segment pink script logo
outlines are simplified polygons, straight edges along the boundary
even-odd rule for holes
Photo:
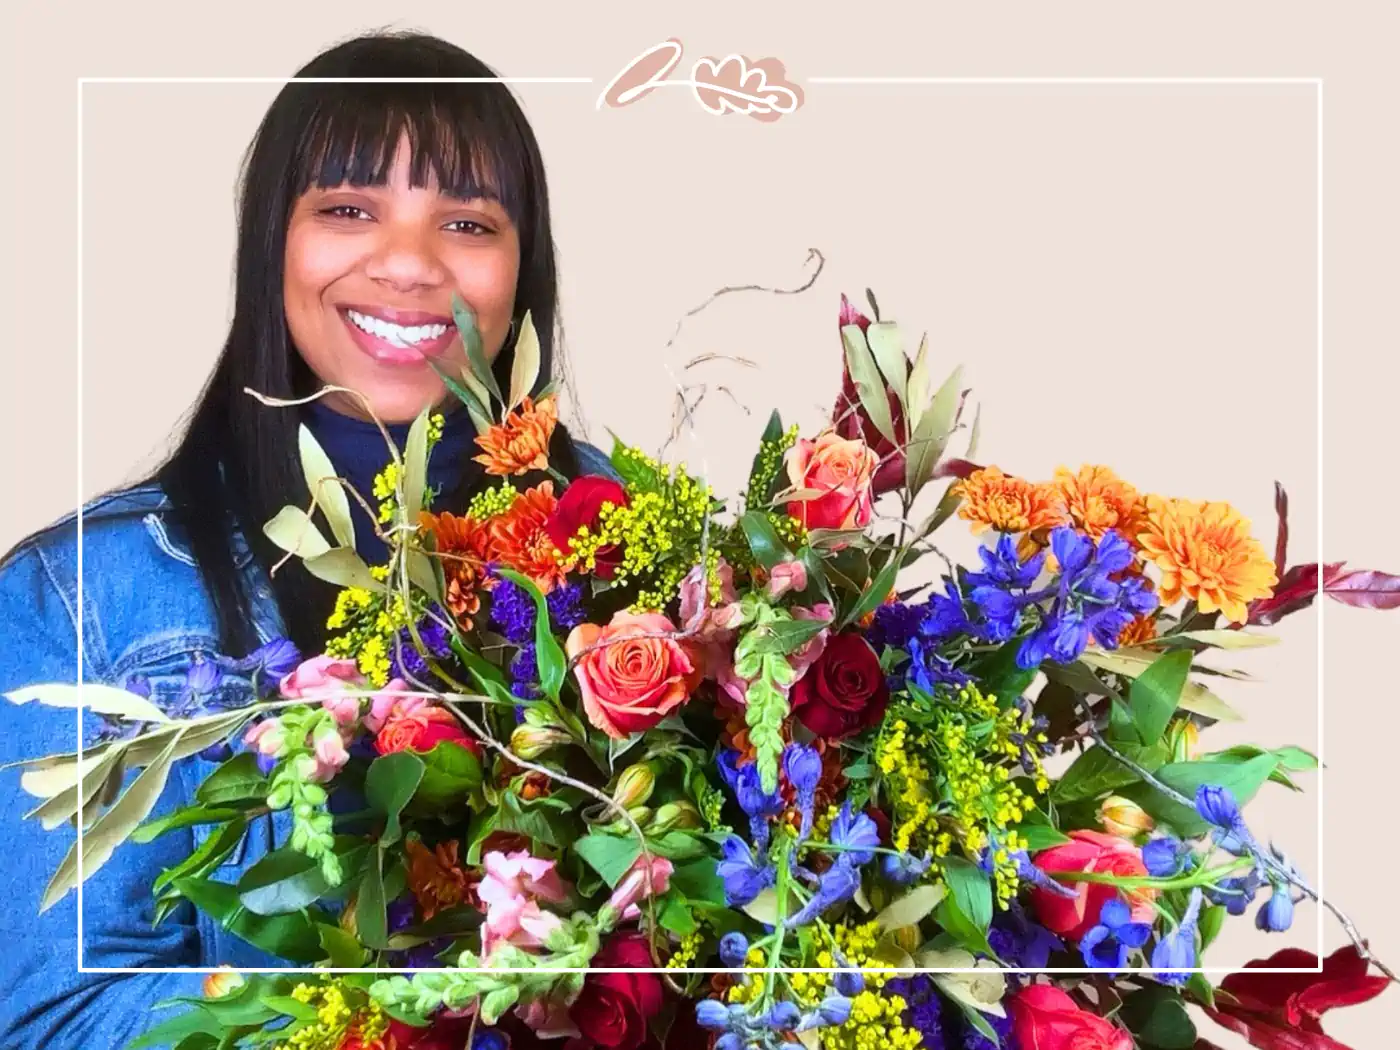
[[[802,89],[788,80],[782,62],[774,58],[751,59],[734,53],[722,59],[703,57],[693,63],[690,80],[667,79],[682,59],[683,46],[678,39],[671,38],[648,49],[636,57],[612,79],[598,99],[596,108],[620,108],[635,102],[659,87],[690,87],[700,105],[709,113],[720,116],[733,112],[747,115],[764,122],[771,122],[799,108],[803,102]]]

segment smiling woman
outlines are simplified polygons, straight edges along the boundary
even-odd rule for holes
[[[0,692],[38,681],[86,680],[141,691],[166,712],[240,706],[296,663],[297,653],[323,652],[337,588],[308,574],[301,559],[286,561],[261,527],[286,505],[311,503],[300,452],[306,428],[343,478],[367,499],[389,455],[379,423],[402,449],[414,418],[429,406],[443,413],[426,470],[435,510],[464,514],[488,476],[473,456],[477,425],[444,383],[475,361],[476,381],[507,388],[519,340],[539,365],[532,393],[538,396],[556,371],[556,275],[543,162],[531,128],[506,85],[464,81],[497,76],[486,64],[444,40],[408,33],[380,33],[349,40],[315,58],[275,97],[247,154],[241,187],[234,314],[223,350],[172,456],[140,485],[104,494],[83,508],[81,552],[74,514],[28,537],[0,560]],[[152,1003],[200,991],[198,975],[83,973],[78,968],[265,966],[284,962],[250,948],[167,889],[158,905],[149,889],[159,876],[199,851],[216,881],[233,881],[288,832],[289,812],[250,816],[248,837],[229,852],[198,825],[170,831],[142,849],[123,851],[84,884],[82,923],[71,893],[35,920],[35,893],[5,894],[0,917],[8,964],[0,969],[0,1044],[8,1048],[117,1047],[149,1026]],[[38,888],[69,845],[20,816],[17,771],[6,771],[4,826],[10,885]],[[68,713],[0,704],[0,763],[72,749],[74,722]],[[522,487],[611,468],[596,448],[574,442],[549,412],[537,412],[544,452],[513,480]],[[219,756],[199,754],[177,761],[153,813],[157,817],[187,803]],[[357,550],[372,565],[384,551],[365,508],[352,498]],[[111,738],[113,726],[92,715],[88,743]],[[474,332],[481,357],[464,346],[462,332]],[[250,393],[296,405],[274,408]],[[323,386],[342,388],[315,401]]]

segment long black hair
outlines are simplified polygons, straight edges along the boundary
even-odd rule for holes
[[[298,410],[265,406],[244,392],[246,387],[279,399],[303,397],[321,386],[292,344],[283,309],[284,249],[293,202],[312,185],[383,184],[403,134],[411,140],[411,183],[422,187],[431,168],[443,192],[465,197],[496,196],[519,230],[521,256],[514,316],[530,311],[540,340],[542,384],[555,373],[557,278],[543,160],[531,127],[509,88],[503,83],[312,83],[289,81],[266,113],[243,163],[238,221],[235,310],[223,351],[173,455],[151,475],[170,499],[175,522],[203,574],[217,618],[221,649],[234,656],[256,647],[249,582],[236,565],[229,541],[237,524],[264,570],[283,556],[262,534],[262,525],[288,503],[308,506],[310,499],[298,457]],[[381,30],[343,42],[320,54],[297,73],[298,78],[493,78],[499,75],[469,52],[431,35]],[[306,654],[321,651],[335,588],[310,576],[299,561],[291,558],[270,580],[287,636]],[[434,506],[460,512],[484,478],[481,467],[468,461],[456,490],[442,495]],[[551,463],[569,476],[577,471],[569,435],[561,425],[551,446]],[[493,366],[504,386],[512,354],[507,346]]]

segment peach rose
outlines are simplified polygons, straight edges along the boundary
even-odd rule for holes
[[[403,751],[423,753],[430,751],[440,742],[447,741],[463,746],[480,757],[481,746],[469,736],[451,713],[444,708],[429,704],[416,707],[406,714],[392,713],[375,737],[375,748],[382,755]]]
[[[669,619],[660,613],[633,614],[619,611],[607,626],[581,624],[572,630],[565,647],[571,661],[589,647],[610,643],[585,653],[576,661],[575,670],[587,717],[591,724],[616,740],[650,728],[687,700],[701,678],[696,662],[686,648],[673,638],[647,636],[677,631]]]
[[[801,439],[786,453],[785,462],[792,489],[812,491],[810,495],[787,503],[787,513],[810,528],[839,529],[864,528],[873,518],[872,482],[879,462],[875,452],[860,440],[842,438],[828,429],[815,440]]]

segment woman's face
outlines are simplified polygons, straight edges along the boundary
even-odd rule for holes
[[[287,234],[283,292],[286,318],[295,347],[320,381],[356,390],[366,396],[383,423],[412,420],[425,405],[442,402],[447,391],[428,360],[455,376],[467,360],[450,312],[454,290],[473,309],[487,359],[495,359],[509,333],[520,263],[519,233],[499,203],[484,199],[464,201],[441,193],[430,170],[428,186],[410,187],[408,142],[401,139],[385,186],[311,188],[295,203]],[[360,400],[334,392],[326,400],[341,412],[363,418],[370,418]]]

